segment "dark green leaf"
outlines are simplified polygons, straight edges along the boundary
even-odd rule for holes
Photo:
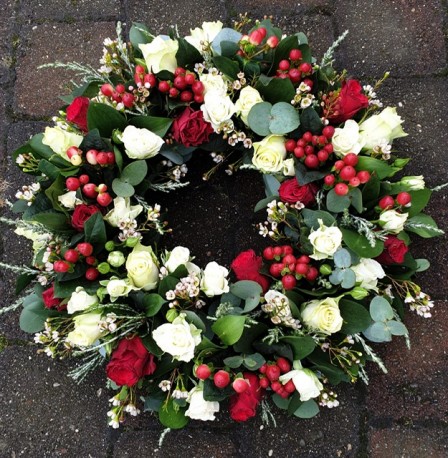
[[[367,209],[371,209],[377,205],[380,191],[380,181],[375,173],[363,187],[362,192],[362,198],[363,204]]]
[[[144,298],[143,299],[143,304],[146,310],[146,315],[147,317],[151,317],[157,314],[165,303],[166,303],[166,300],[158,294],[154,293],[149,293],[151,294],[145,294]]]
[[[180,429],[186,426],[189,422],[189,418],[185,416],[185,411],[186,410],[174,405],[173,399],[171,397],[159,408],[159,420],[162,425],[168,428],[173,429]]]
[[[291,35],[281,40],[276,49],[275,50],[275,54],[273,64],[273,69],[277,69],[280,61],[284,59],[289,59],[289,54],[291,50],[297,48],[299,44],[297,35]]]
[[[431,190],[425,188],[425,189],[415,191],[411,191],[408,193],[412,196],[411,206],[408,211],[410,217],[416,216],[418,214],[425,208],[429,201],[431,196],[432,192]]]
[[[227,315],[220,318],[212,325],[212,329],[214,333],[218,336],[223,343],[227,345],[232,345],[236,343],[240,338],[244,330],[244,326],[246,318],[244,316],[232,315]]]
[[[107,151],[108,147],[107,143],[102,139],[100,133],[98,129],[91,129],[83,139],[79,147],[85,154],[89,149],[94,149],[100,151]]]
[[[177,278],[170,275],[168,275],[160,281],[158,289],[158,294],[163,297],[167,296],[166,295],[166,292],[170,290],[174,290],[176,286],[179,281]]]
[[[332,212],[337,213],[342,212],[349,207],[351,203],[351,198],[347,195],[343,196],[336,194],[335,190],[331,189],[327,194],[326,205],[327,209]]]
[[[199,329],[204,333],[206,332],[206,327],[203,320],[200,318],[198,314],[192,311],[188,310],[185,310],[187,311],[182,312],[186,314],[186,318],[189,323],[191,323]]]
[[[370,315],[368,311],[362,304],[343,298],[339,304],[341,315],[344,321],[341,331],[342,332],[348,335],[351,334],[355,334],[364,331],[371,324],[371,320]]]
[[[111,137],[112,131],[115,129],[123,130],[126,126],[126,121],[125,117],[113,108],[107,105],[99,103],[91,102],[88,109],[87,116],[88,127],[89,131],[97,128],[101,136],[107,138]]]
[[[224,364],[229,367],[233,369],[236,369],[240,367],[243,363],[244,358],[241,356],[231,356],[233,357],[228,357],[223,360]]]
[[[301,128],[305,131],[310,131],[315,134],[319,134],[321,132],[323,125],[320,117],[313,107],[308,107],[301,112],[300,119]]]
[[[382,180],[385,178],[392,176],[400,170],[400,168],[395,167],[388,165],[385,161],[366,156],[358,155],[358,163],[356,167],[357,171],[363,170],[367,170],[371,173],[375,172],[379,179]]]
[[[35,135],[30,139],[29,144],[32,148],[35,154],[34,155],[39,157],[45,159],[49,160],[55,153],[49,146],[42,143],[43,137],[44,139],[44,135],[45,134],[41,133]]]
[[[75,291],[77,287],[83,287],[86,292],[91,295],[95,295],[99,287],[99,283],[77,278],[73,280],[67,281],[55,281],[54,286],[54,296],[58,298],[69,298],[74,291]]]
[[[41,159],[39,163],[39,167],[38,165],[39,170],[51,180],[53,181],[55,180],[60,176],[60,172],[59,168],[52,164],[48,161],[44,159]]]
[[[261,75],[259,80],[256,86],[256,88],[260,93],[263,97],[264,100],[273,104],[279,102],[285,102],[289,104],[295,95],[295,90],[293,85],[290,79],[285,79],[266,77],[265,75]]]
[[[238,63],[226,57],[220,55],[213,57],[213,62],[216,68],[222,72],[225,75],[229,77],[234,80],[237,80],[237,75],[240,70]]]
[[[355,253],[362,258],[374,258],[380,255],[384,248],[384,243],[377,239],[375,245],[376,246],[372,247],[366,237],[351,230],[345,228],[341,228],[344,243]]]
[[[134,195],[135,191],[134,187],[130,184],[118,178],[115,178],[112,183],[112,188],[115,194],[120,197],[130,197]]]
[[[132,24],[129,34],[129,38],[133,46],[137,50],[139,50],[139,44],[144,44],[148,43],[152,41],[153,37],[151,33],[148,28],[144,24],[136,22]]]
[[[183,38],[179,37],[177,39],[179,46],[178,50],[176,54],[177,65],[180,67],[187,68],[193,70],[196,63],[201,63],[204,59],[196,48]]]
[[[47,318],[53,316],[60,315],[60,313],[50,309],[45,308],[42,298],[36,294],[26,297],[23,303],[24,307],[21,313],[19,321],[20,327],[24,332],[31,333],[39,332],[44,329],[44,324]]]
[[[235,344],[233,346],[234,351],[238,353],[251,353],[254,349],[252,345],[256,339],[265,334],[268,328],[265,324],[261,323],[256,323],[258,324],[252,325],[248,328],[245,327],[242,335],[239,341]]]
[[[314,171],[310,171],[305,165],[300,162],[296,162],[296,178],[299,184],[299,185],[303,186],[312,182],[322,179],[326,174],[325,172]]]
[[[205,380],[204,384],[204,388],[203,395],[206,401],[216,402],[220,402],[234,394],[235,392],[230,384],[223,389],[217,388],[214,384],[211,378]]]
[[[292,349],[294,357],[294,360],[300,360],[304,358],[313,352],[316,346],[316,344],[312,338],[308,336],[286,336],[280,338],[281,341],[290,345]]]
[[[33,221],[37,222],[43,225],[53,231],[61,232],[69,230],[67,217],[63,213],[49,212],[43,212],[33,216]]]
[[[105,225],[101,212],[97,212],[90,217],[85,223],[84,226],[85,240],[90,243],[95,247],[96,253],[102,250],[107,240],[107,237]]]
[[[405,230],[411,232],[415,233],[423,238],[430,238],[442,235],[445,232],[439,228],[433,218],[426,214],[420,213],[407,220],[405,224]]]
[[[301,406],[294,412],[294,415],[299,418],[308,419],[313,417],[319,413],[319,407],[317,403],[312,399],[311,398],[310,400],[303,402]]]
[[[130,120],[129,124],[134,126],[138,128],[144,128],[149,130],[160,137],[164,137],[170,128],[173,121],[173,119],[163,117],[141,116],[137,116]]]
[[[18,276],[16,280],[15,294],[17,295],[21,293],[31,282],[36,276],[36,274],[31,274],[23,273]]]
[[[136,160],[127,165],[123,170],[119,179],[133,186],[135,186],[142,182],[145,177],[146,177],[148,168],[147,167],[146,161],[142,160]]]
[[[254,212],[257,212],[267,207],[268,204],[274,200],[278,199],[278,196],[276,195],[272,195],[270,196],[265,198],[259,201],[256,205],[254,209]]]
[[[358,213],[362,213],[363,209],[363,205],[362,194],[359,188],[354,188],[352,189],[351,189],[348,195],[349,198],[351,202],[351,205],[355,208]]]

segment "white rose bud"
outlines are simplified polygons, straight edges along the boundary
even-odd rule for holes
[[[204,98],[204,102],[201,106],[201,111],[202,109],[204,119],[211,124],[216,133],[218,132],[222,125],[231,119],[236,110],[234,105],[229,96],[224,96],[216,90],[212,90],[207,92]]]
[[[400,213],[395,210],[388,210],[380,213],[379,223],[382,227],[382,229],[390,233],[397,234],[404,229],[404,225],[408,217],[408,213]]]
[[[74,293],[72,293],[70,298],[67,304],[67,313],[72,314],[76,312],[84,310],[91,306],[98,304],[98,297],[95,295],[90,295],[85,291],[83,287],[77,287]]]
[[[287,154],[286,150],[284,137],[280,135],[269,135],[259,142],[253,143],[254,151],[252,162],[255,167],[264,173],[275,173],[281,171],[283,167],[283,162]]]
[[[384,278],[385,273],[380,263],[373,259],[365,258],[361,258],[359,263],[351,268],[354,272],[356,276],[356,282],[361,284],[359,286],[367,290],[372,290],[376,291],[378,290],[377,286],[378,280]]]
[[[128,277],[137,288],[147,291],[156,288],[158,282],[159,270],[157,266],[155,256],[151,247],[144,246],[139,243],[133,248],[133,251],[128,256],[126,263],[126,268],[128,272]]]
[[[309,240],[313,247],[314,251],[310,257],[317,260],[325,259],[333,256],[333,255],[341,245],[342,241],[342,232],[336,227],[328,227],[324,225],[322,220],[320,218],[318,221],[320,225],[319,229],[312,231],[308,237]]]
[[[329,335],[337,332],[341,329],[343,322],[338,305],[339,299],[329,297],[321,300],[313,300],[305,304],[305,306],[301,313],[303,322],[310,328],[324,333]]]
[[[78,147],[81,143],[83,139],[83,135],[78,135],[74,133],[68,132],[64,130],[59,127],[46,127],[42,141],[43,144],[48,146],[57,154],[63,157],[65,160],[70,161],[66,153],[67,149],[71,146],[75,146]]]
[[[112,302],[115,302],[119,297],[126,296],[132,291],[138,288],[130,284],[129,279],[120,279],[113,276],[107,283],[106,288]]]
[[[295,176],[295,166],[294,159],[290,158],[283,161],[283,169],[282,171],[283,175],[288,176]]]
[[[99,324],[102,317],[100,313],[86,313],[74,317],[73,320],[75,327],[67,336],[66,340],[70,343],[78,346],[85,347],[90,346],[101,337],[102,333]]]
[[[400,184],[406,187],[406,190],[409,191],[421,190],[425,188],[425,183],[424,178],[421,174],[420,176],[408,176],[404,177],[400,180]]]
[[[260,93],[254,88],[250,86],[245,86],[241,91],[239,95],[239,99],[236,101],[235,106],[238,114],[243,122],[248,126],[248,118],[250,111],[254,105],[263,102]]]
[[[184,247],[178,246],[173,249],[170,253],[164,265],[171,274],[181,265],[186,265],[190,258],[190,250]]]
[[[321,390],[323,390],[323,386],[316,375],[312,370],[308,369],[300,369],[296,370],[293,370],[279,377],[279,379],[282,384],[286,384],[291,378],[300,396],[300,400],[304,402],[317,397],[320,395]]]
[[[349,153],[358,154],[361,150],[364,145],[365,141],[361,136],[359,131],[359,127],[355,120],[347,120],[345,123],[344,128],[336,128],[334,134],[332,138],[332,143],[335,154],[339,157],[343,157]]]
[[[112,267],[119,267],[124,264],[126,260],[124,254],[120,251],[113,251],[109,253],[107,261]]]
[[[192,419],[204,421],[211,421],[215,420],[215,413],[219,412],[219,402],[209,401],[205,401],[203,394],[203,390],[200,386],[195,386],[188,394],[187,402],[189,403],[189,408],[184,414]]]
[[[83,203],[81,200],[76,197],[76,191],[70,191],[66,193],[59,196],[58,195],[58,200],[61,204],[62,205],[68,209],[74,209],[75,206]]]
[[[215,262],[211,262],[207,264],[204,270],[200,285],[201,290],[209,297],[211,297],[225,293],[229,292],[229,286],[227,278],[229,271],[225,267],[221,266]]]
[[[165,40],[160,36],[155,37],[151,43],[139,44],[139,47],[142,52],[147,67],[154,73],[158,73],[163,70],[168,70],[173,74],[177,66],[176,54],[179,47],[177,40],[166,39]]]
[[[164,144],[164,140],[160,137],[147,129],[143,128],[138,128],[131,125],[125,128],[121,138],[124,144],[127,156],[132,159],[148,159],[156,156]]]
[[[132,220],[136,219],[139,214],[143,211],[143,207],[140,205],[130,206],[130,198],[118,197],[114,199],[114,208],[106,214],[104,218],[110,225],[114,227],[118,227],[121,221],[128,219]]]

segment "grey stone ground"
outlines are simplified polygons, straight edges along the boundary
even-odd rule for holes
[[[277,428],[262,428],[259,419],[240,425],[232,424],[223,413],[212,425],[197,422],[183,431],[169,433],[161,450],[157,445],[161,428],[153,418],[145,414],[114,432],[106,426],[107,394],[102,370],[94,374],[79,388],[65,375],[72,362],[54,362],[38,354],[17,325],[17,313],[4,317],[0,323],[0,406],[0,457],[179,457],[268,457],[305,457],[440,458],[448,456],[447,337],[448,283],[446,279],[447,250],[445,238],[416,243],[416,248],[433,263],[431,271],[420,276],[419,283],[437,300],[434,316],[430,321],[409,315],[406,323],[411,332],[413,346],[411,352],[398,340],[380,351],[389,369],[387,377],[371,366],[371,386],[341,386],[341,406],[335,411],[324,410],[317,418],[306,421],[289,419],[279,412]],[[59,107],[57,96],[67,91],[68,74],[59,70],[38,69],[38,65],[57,60],[75,60],[96,65],[104,37],[113,36],[117,19],[129,25],[134,20],[147,23],[158,34],[177,22],[182,33],[206,20],[220,19],[228,23],[239,12],[249,11],[254,18],[270,14],[287,32],[302,30],[307,33],[318,58],[342,31],[349,29],[351,33],[338,52],[338,66],[347,68],[350,74],[368,81],[389,69],[393,74],[380,93],[384,102],[399,105],[409,135],[398,144],[400,150],[413,158],[409,174],[424,173],[431,187],[447,181],[448,99],[447,70],[447,0],[231,0],[227,1],[187,0],[175,4],[159,0],[0,0],[0,145],[2,178],[12,185],[7,193],[10,197],[23,180],[11,165],[8,155],[32,134],[40,131]],[[236,252],[260,243],[253,226],[252,208],[262,192],[256,175],[247,174],[228,179],[222,174],[205,187],[198,177],[189,195],[173,195],[164,203],[170,208],[171,226],[178,229],[170,243],[186,243],[202,262],[211,257],[228,264]],[[27,245],[2,228],[2,258],[9,262],[27,262]],[[434,195],[429,211],[445,230],[448,217],[445,191]],[[2,272],[1,280],[3,305],[13,302],[13,277]],[[215,214],[219,224],[209,224]],[[189,210],[194,204],[197,210],[194,216]]]

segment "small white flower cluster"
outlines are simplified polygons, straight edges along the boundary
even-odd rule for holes
[[[238,90],[242,89],[247,83],[247,78],[246,80],[244,72],[239,72],[237,75],[238,80],[236,80],[232,82],[228,82],[229,88],[229,89]]]
[[[175,298],[178,297],[182,299],[190,299],[196,297],[200,294],[200,278],[194,273],[192,273],[188,276],[180,279],[176,286],[174,290],[170,290],[166,292],[166,299],[173,302]],[[179,303],[176,301],[169,304],[170,308],[175,307]],[[197,307],[199,308],[203,306],[203,301],[197,301],[202,303]]]
[[[234,132],[233,134],[228,137],[228,141],[229,145],[234,146],[238,143],[242,142],[244,147],[248,149],[252,147],[252,141],[249,137],[248,139],[246,135],[244,132]]]
[[[329,409],[337,407],[340,405],[339,401],[335,398],[337,398],[337,394],[332,391],[328,392],[323,392],[320,397],[319,404],[321,406],[329,408]]]
[[[53,330],[48,320],[47,320],[43,331],[39,332],[34,335],[34,343],[39,344],[45,345],[44,353],[48,356],[54,358],[56,355],[56,344],[60,339],[60,335],[57,330]]]
[[[108,313],[98,324],[100,328],[101,331],[108,331],[112,333],[116,331],[117,329],[117,325],[116,323],[117,317],[115,313]]]
[[[158,387],[164,392],[169,392],[171,388],[171,381],[169,380],[163,380],[159,383]]]
[[[147,217],[148,221],[158,221],[160,217],[161,206],[159,204],[155,204],[154,207],[150,206],[148,206],[147,211]]]
[[[381,139],[378,143],[373,149],[373,152],[377,155],[381,155],[383,160],[389,160],[391,155],[391,150],[392,146],[388,143],[386,139]]]
[[[136,416],[142,412],[133,404],[129,404],[125,406],[124,411],[132,416]]]
[[[205,69],[206,71],[206,67],[204,63],[196,63],[194,69],[194,70],[198,75],[202,75],[204,71]]]
[[[416,312],[420,316],[426,318],[430,318],[432,315],[430,311],[434,306],[434,302],[431,300],[430,296],[425,293],[420,291],[415,297],[408,293],[404,301],[405,303],[409,304],[410,310]]]
[[[126,241],[129,238],[140,238],[141,234],[137,231],[136,232],[137,224],[138,226],[136,219],[127,218],[125,219],[120,221],[118,226],[121,231],[119,235],[119,240],[122,242]]]
[[[178,166],[174,168],[171,172],[171,175],[174,181],[179,182],[181,178],[185,177],[188,171],[187,165],[183,164],[180,166]]]
[[[301,327],[300,321],[293,318],[291,311],[288,298],[282,294],[274,291],[269,291],[265,296],[267,303],[262,305],[261,307],[264,312],[269,314],[271,319],[272,323],[277,325],[281,324],[285,326],[290,327],[294,329],[300,329]]]
[[[36,194],[40,191],[41,187],[39,183],[32,183],[34,184],[22,186],[22,190],[17,192],[15,195],[16,198],[20,200],[24,200],[28,202],[28,206],[32,206],[32,203],[35,199]]]
[[[259,232],[263,237],[269,236],[274,239],[276,234],[278,223],[282,221],[284,216],[288,212],[288,208],[286,204],[282,202],[278,202],[274,200],[267,205],[267,215],[268,213],[267,221],[258,224]]]
[[[119,415],[115,409],[113,409],[109,411],[108,410],[107,415],[110,419],[108,423],[108,425],[115,429],[119,429],[120,419]],[[116,401],[119,402],[121,401]]]
[[[378,99],[376,92],[374,92],[374,88],[370,85],[365,85],[364,84],[363,89],[369,99],[369,105],[371,106],[375,106],[379,108],[383,107],[383,103]]]
[[[311,87],[302,82],[296,90],[296,94],[292,100],[291,99],[291,104],[295,106],[299,104],[301,109],[307,108],[312,105],[312,104],[315,99],[315,95],[308,93],[311,91]]]
[[[222,154],[218,154],[214,152],[213,151],[210,155],[215,163],[219,164],[219,163],[223,162],[225,158]]]
[[[186,399],[188,396],[188,391],[180,390],[181,389],[177,389],[173,391],[171,396],[175,399]]]

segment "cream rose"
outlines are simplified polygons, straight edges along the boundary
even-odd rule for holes
[[[131,281],[133,285],[140,289],[147,291],[156,288],[158,281],[159,270],[157,266],[155,256],[151,247],[143,246],[139,242],[128,256],[126,263],[126,269],[128,273],[128,277]]]
[[[215,262],[209,262],[206,266],[203,273],[200,285],[201,290],[209,297],[211,297],[225,293],[229,292],[229,286],[227,278],[229,271],[225,267],[221,266]]]
[[[81,200],[76,197],[76,191],[70,191],[66,193],[59,196],[58,197],[58,201],[65,207],[69,209],[74,209],[75,206],[80,204],[83,203]]]
[[[282,172],[284,176],[295,176],[295,166],[294,159],[290,158],[283,161],[283,168]]]
[[[351,270],[353,270],[356,276],[356,282],[361,284],[359,286],[367,290],[372,290],[376,291],[378,290],[377,286],[378,280],[384,278],[385,273],[380,263],[373,259],[365,258],[361,258],[359,263],[351,267]]]
[[[67,149],[72,146],[78,147],[81,143],[83,139],[83,136],[74,133],[68,132],[64,130],[59,127],[46,127],[42,141],[42,143],[48,146],[57,154],[61,156],[68,161],[70,160],[66,154]]]
[[[313,247],[313,253],[310,257],[317,260],[325,259],[333,256],[333,255],[341,245],[342,241],[342,232],[336,227],[328,227],[324,225],[322,219],[318,220],[320,226],[319,229],[313,231],[309,234],[308,238]]]
[[[283,162],[286,156],[285,140],[283,136],[279,135],[270,135],[261,140],[263,141],[253,143],[254,151],[252,162],[255,167],[264,173],[275,173],[281,171],[283,167]]]
[[[329,335],[339,331],[341,329],[343,322],[338,305],[339,299],[329,297],[321,300],[313,300],[305,304],[301,314],[303,322],[310,328],[324,333]]]
[[[174,272],[180,265],[185,265],[189,262],[190,256],[190,250],[184,247],[178,246],[173,249],[170,253],[164,264],[167,269],[170,273]]]
[[[408,217],[408,213],[400,213],[395,210],[388,210],[384,211],[380,214],[379,223],[382,227],[382,229],[390,233],[397,234],[404,229],[404,225]]]
[[[90,295],[85,291],[83,287],[77,287],[75,291],[71,295],[69,300],[67,304],[67,313],[72,314],[76,312],[85,310],[89,307],[98,304],[98,297],[95,295]]]
[[[335,154],[339,157],[343,157],[347,154],[351,152],[355,154],[359,153],[364,145],[364,141],[360,134],[358,124],[353,120],[347,120],[343,128],[336,128],[334,134],[332,138],[332,143]]]
[[[152,332],[152,336],[160,349],[165,352],[173,356],[173,358],[180,361],[189,362],[194,358],[195,347],[201,342],[201,330],[197,328],[193,324],[189,324],[185,319],[185,314],[181,314],[171,323],[166,323],[158,327]]]
[[[204,421],[211,421],[215,420],[215,413],[219,412],[219,402],[211,401],[205,401],[203,394],[203,390],[200,386],[195,386],[188,394],[187,402],[189,403],[189,407],[184,414],[192,419]]]
[[[208,91],[204,98],[204,102],[201,106],[201,111],[202,109],[204,119],[211,124],[215,132],[219,131],[225,123],[229,122],[236,110],[235,106],[229,97],[223,95],[215,90]]]
[[[254,88],[250,86],[245,86],[241,91],[238,99],[235,104],[237,114],[246,125],[248,125],[248,119],[249,113],[253,106],[263,101],[259,92]]]
[[[159,73],[160,71],[167,70],[173,73],[177,66],[176,54],[179,47],[177,40],[168,39],[164,40],[161,36],[156,36],[151,43],[143,44],[138,44],[141,50],[147,66],[154,73]]]
[[[425,188],[425,183],[424,178],[421,174],[420,176],[407,176],[403,177],[400,181],[400,185],[406,187],[406,190],[409,191],[421,190]]]
[[[111,277],[111,279],[105,282],[106,284],[106,290],[110,297],[111,302],[115,302],[119,297],[126,296],[132,291],[138,289],[134,286],[130,284],[130,279],[122,279],[115,277]],[[100,282],[102,284],[104,283]]]
[[[185,37],[186,41],[187,41],[202,53],[203,51],[203,47],[202,43],[207,44],[205,45],[212,43],[215,38],[222,29],[223,25],[222,21],[217,21],[213,22],[202,22],[202,28],[198,27],[194,29],[190,29],[190,35]]]
[[[134,159],[148,159],[156,156],[164,144],[164,140],[160,137],[147,129],[143,128],[138,128],[131,125],[124,129],[121,139],[123,142],[125,147],[125,151],[128,157]]]
[[[71,344],[83,347],[91,346],[102,334],[99,324],[102,317],[100,313],[86,313],[74,317],[73,320],[75,327],[67,336],[66,340]]]
[[[130,206],[130,198],[118,197],[114,199],[114,206],[113,210],[109,211],[104,218],[110,225],[114,227],[118,227],[121,221],[128,219],[133,220],[143,211],[143,207],[140,205]]]
[[[395,107],[386,107],[381,113],[372,116],[359,125],[360,134],[364,142],[364,148],[371,150],[380,144],[384,139],[387,143],[391,143],[394,139],[409,135],[404,132],[401,125],[403,121],[401,117],[397,115]]]
[[[227,94],[227,85],[222,76],[218,74],[209,73],[207,74],[202,74],[199,79],[203,83],[204,87],[204,93],[203,91],[204,96],[209,92],[215,91],[215,93],[220,94],[221,97],[225,97]]]
[[[282,384],[286,384],[289,380],[292,380],[297,391],[299,392],[301,401],[304,402],[317,397],[320,395],[321,390],[323,390],[323,386],[319,379],[313,371],[309,369],[305,369],[301,369],[293,370],[281,376],[280,376],[279,380]]]

